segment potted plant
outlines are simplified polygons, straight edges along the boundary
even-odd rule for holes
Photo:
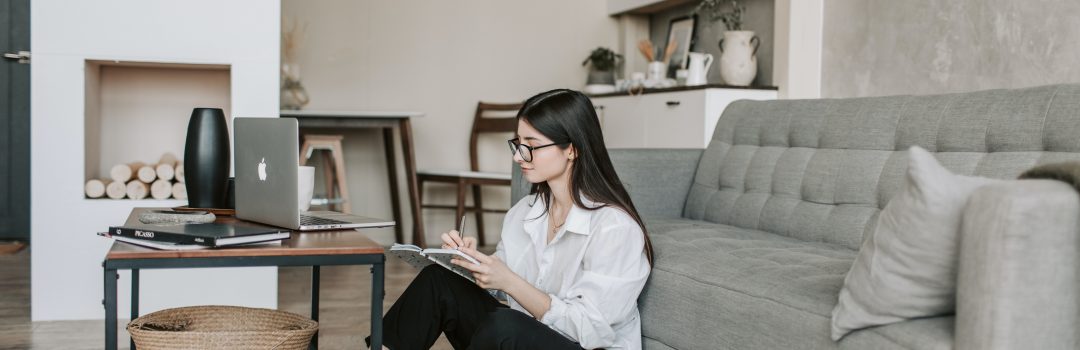
[[[622,56],[607,48],[603,47],[598,47],[592,51],[588,57],[583,61],[582,66],[588,66],[591,62],[591,66],[586,84],[586,93],[594,93],[613,92],[615,89],[615,77],[614,73],[615,69],[620,63]]]
[[[760,39],[754,35],[753,31],[743,30],[743,21],[746,10],[745,6],[739,4],[737,0],[703,0],[695,9],[695,13],[703,15],[710,19],[710,23],[719,21],[723,22],[726,28],[719,43],[721,53],[720,60],[721,75],[725,83],[732,85],[749,86],[756,76],[757,68],[756,52],[760,44]],[[724,6],[729,2],[731,6]]]

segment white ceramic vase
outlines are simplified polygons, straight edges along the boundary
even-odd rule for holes
[[[721,52],[720,59],[720,71],[722,78],[726,84],[737,86],[747,86],[751,84],[756,76],[757,68],[756,52],[760,44],[759,38],[755,36],[753,31],[725,31],[719,43]]]
[[[280,95],[280,101],[281,109],[290,110],[298,110],[304,107],[310,100],[305,88],[301,85],[300,78],[299,65],[295,63],[284,63],[282,66],[282,85]]]

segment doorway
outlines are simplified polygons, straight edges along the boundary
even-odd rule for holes
[[[30,48],[30,0],[12,0],[0,2],[0,51],[4,54],[0,64],[0,241],[17,240],[27,242],[30,238],[30,68],[28,55],[20,55],[20,52],[28,52]]]

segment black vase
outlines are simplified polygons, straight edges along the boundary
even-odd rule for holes
[[[227,122],[221,108],[195,108],[191,115],[188,126],[184,156],[185,176],[189,206],[195,208],[225,208],[227,189],[227,180],[230,170],[230,151]]]

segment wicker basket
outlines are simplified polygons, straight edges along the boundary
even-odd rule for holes
[[[127,329],[138,348],[147,350],[162,349],[307,349],[312,337],[318,331],[318,323],[308,318],[292,313],[274,310],[228,306],[196,306],[162,310],[139,317],[128,324]]]

